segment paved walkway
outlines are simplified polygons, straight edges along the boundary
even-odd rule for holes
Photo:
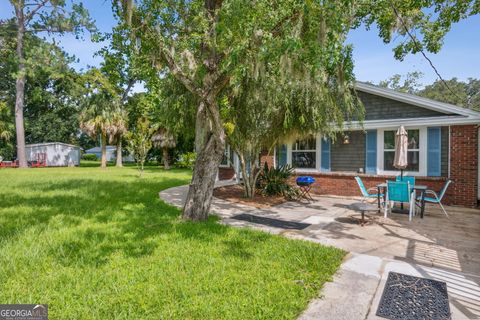
[[[452,319],[480,319],[480,211],[453,207],[447,208],[452,218],[448,219],[434,207],[427,208],[428,215],[423,219],[417,217],[410,223],[407,216],[394,214],[388,219],[375,215],[371,217],[372,222],[364,227],[359,226],[355,221],[360,216],[349,206],[359,200],[334,197],[316,197],[314,203],[303,203],[289,202],[267,209],[259,209],[214,198],[211,210],[222,218],[223,223],[239,227],[250,227],[293,238],[312,241],[345,249],[349,253],[333,281],[325,285],[321,293],[322,297],[312,301],[299,319],[379,319],[375,314],[389,271],[394,271],[443,281],[447,283],[452,314]],[[162,191],[159,196],[168,203],[181,207],[185,200],[187,185]]]

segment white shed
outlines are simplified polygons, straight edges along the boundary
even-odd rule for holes
[[[26,145],[26,153],[27,161],[36,161],[38,158],[37,154],[46,154],[46,166],[69,166],[73,165],[78,166],[80,163],[80,147],[68,144],[57,142],[50,142],[48,143],[44,143],[32,144]]]

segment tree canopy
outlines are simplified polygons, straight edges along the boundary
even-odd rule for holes
[[[205,219],[208,213],[216,169],[222,157],[225,144],[225,126],[233,112],[223,112],[223,108],[243,96],[242,100],[259,101],[258,97],[248,98],[249,91],[245,94],[245,85],[251,90],[253,81],[263,79],[268,85],[272,105],[283,107],[280,129],[286,132],[322,131],[331,132],[341,127],[358,109],[354,93],[349,89],[354,82],[352,49],[345,41],[348,30],[362,26],[378,26],[380,38],[389,43],[397,35],[404,39],[394,50],[395,57],[402,60],[407,53],[439,52],[444,36],[454,22],[479,12],[478,1],[446,1],[442,0],[416,1],[333,1],[325,2],[290,0],[252,1],[247,4],[242,0],[201,0],[171,2],[148,0],[139,1],[127,0],[117,2],[130,36],[139,47],[139,61],[147,82],[170,81],[170,84],[181,85],[180,93],[194,103],[196,148],[198,156],[183,215],[187,219]],[[222,104],[225,99],[230,103]]]

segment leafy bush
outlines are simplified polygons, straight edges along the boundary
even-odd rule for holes
[[[266,162],[258,178],[258,189],[261,190],[264,195],[271,196],[281,195],[288,199],[294,199],[298,194],[298,190],[290,185],[288,181],[292,176],[294,172],[294,168],[288,165],[277,167],[279,168],[269,168]]]
[[[97,154],[83,154],[82,156],[82,160],[91,161],[97,161],[98,159],[96,155]]]
[[[184,168],[188,168],[193,169],[193,168],[195,164],[196,157],[196,153],[194,152],[188,152],[180,155],[178,160],[176,163],[177,167]]]

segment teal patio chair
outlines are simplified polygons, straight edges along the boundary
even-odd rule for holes
[[[363,182],[360,177],[356,176],[355,179],[359,187],[363,197],[362,202],[370,198],[377,198],[377,199],[384,196],[383,194],[379,193],[376,187],[374,187],[367,189],[366,188]],[[370,193],[371,190],[375,190],[375,193]]]
[[[399,182],[408,182],[412,188],[415,184],[415,177],[413,176],[396,176],[396,181]]]
[[[425,192],[425,196],[424,201],[426,202],[439,204],[445,215],[449,218],[449,216],[441,202],[449,186],[452,181],[451,180],[447,180],[441,190],[439,194],[432,190],[426,190]],[[421,201],[421,196],[419,196],[418,198],[417,196],[417,201]]]
[[[389,208],[391,211],[392,207],[391,202],[409,203],[409,220],[411,222],[414,211],[415,205],[415,195],[412,191],[412,187],[409,182],[387,181],[387,188],[386,199],[384,209],[384,216],[386,219]]]

